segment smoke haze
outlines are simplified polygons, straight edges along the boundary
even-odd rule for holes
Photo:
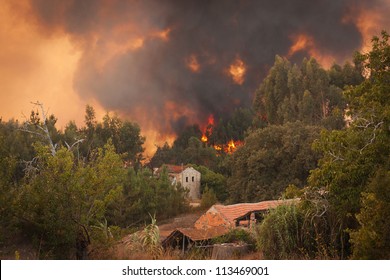
[[[343,63],[356,50],[361,50],[374,33],[390,27],[389,21],[386,17],[390,12],[389,1],[340,0],[252,1],[248,0],[234,1],[200,1],[188,0],[144,1],[74,0],[64,1],[32,0],[18,6],[11,5],[10,11],[16,14],[44,38],[68,38],[79,58],[73,70],[72,89],[81,100],[93,100],[106,110],[115,111],[120,115],[139,123],[143,131],[153,131],[156,139],[175,134],[188,124],[205,123],[211,114],[216,119],[228,115],[238,107],[251,105],[254,92],[274,60],[276,54],[287,56],[293,60],[299,60],[304,56],[314,55],[324,66],[329,66],[334,62]]]

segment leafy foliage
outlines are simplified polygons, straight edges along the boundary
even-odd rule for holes
[[[209,208],[217,202],[217,198],[215,192],[214,193],[213,189],[210,189],[206,186],[202,194],[202,197],[200,205],[201,209],[207,209]]]
[[[372,210],[373,201],[377,199],[370,187],[370,181],[377,176],[376,172],[381,169],[387,170],[389,165],[390,143],[389,139],[390,111],[389,95],[390,89],[390,55],[389,36],[384,31],[381,39],[374,37],[372,51],[365,54],[358,54],[357,59],[362,65],[366,78],[359,86],[351,87],[346,91],[346,96],[349,106],[350,123],[348,128],[338,131],[324,131],[316,145],[317,149],[323,153],[324,157],[320,160],[318,169],[312,171],[309,181],[310,187],[327,193],[327,200],[329,204],[326,215],[332,221],[331,228],[337,229],[340,236],[331,246],[339,250],[341,256],[349,255],[351,251],[348,232],[357,232],[355,235],[354,256],[364,256],[365,248],[374,245],[364,244],[363,240],[370,242],[369,238],[364,239],[363,231],[381,231],[380,227],[384,225],[378,222],[374,229],[367,225],[366,214]],[[361,217],[356,220],[356,216],[360,211],[364,211],[357,217]],[[363,205],[361,198],[363,194]],[[360,222],[363,226],[360,229]]]
[[[90,106],[86,106],[85,127],[79,130],[75,139],[80,138],[86,139],[84,140],[80,147],[80,152],[84,158],[88,158],[93,155],[90,153],[95,149],[103,146],[110,138],[114,146],[116,153],[120,154],[124,160],[135,166],[139,165],[142,158],[143,147],[142,146],[145,140],[145,138],[140,135],[140,129],[137,124],[121,120],[117,115],[111,116],[107,113],[103,118],[103,123],[96,122],[94,109]],[[64,131],[78,131],[71,122]]]
[[[286,205],[284,206],[280,206],[270,212],[265,218],[258,229],[257,236],[257,248],[262,251],[265,258],[270,259],[297,259],[304,258],[305,256],[304,250],[306,246],[307,239],[305,239],[302,230],[304,217],[301,211],[294,205]]]
[[[17,215],[23,222],[21,226],[34,237],[43,242],[45,250],[52,251],[53,255],[62,258],[76,253],[71,251],[81,237],[88,238],[83,231],[104,217],[107,207],[117,199],[121,192],[124,176],[121,158],[114,151],[114,147],[109,143],[103,149],[99,149],[95,160],[86,166],[82,164],[74,164],[74,155],[63,147],[53,157],[45,146],[37,146],[38,159],[37,172],[27,179],[20,191],[18,203],[20,207],[17,211]]]
[[[213,244],[228,243],[238,243],[243,242],[249,245],[255,245],[256,241],[255,241],[253,236],[252,233],[244,229],[233,229],[226,234],[222,236],[214,238],[212,241]]]
[[[339,129],[344,126],[343,117],[340,113],[345,109],[346,104],[341,93],[345,85],[355,85],[360,83],[362,79],[357,62],[354,67],[348,63],[342,68],[336,64],[328,71],[324,70],[317,62],[314,58],[303,60],[301,67],[295,64],[293,65],[286,59],[276,55],[274,66],[270,70],[267,77],[263,81],[255,95],[254,106],[257,116],[257,124],[261,127],[261,123],[270,124],[283,124],[288,122],[301,121],[306,124],[313,125],[323,125],[330,129]]]
[[[352,257],[358,259],[390,259],[390,223],[388,219],[390,212],[390,171],[385,171],[382,169],[377,171],[375,176],[368,186],[367,190],[362,195],[362,201],[361,210],[357,217],[360,227],[359,229],[352,232],[351,235],[351,240],[353,247],[353,253]]]
[[[315,168],[319,155],[310,149],[314,140],[318,138],[320,129],[317,127],[306,126],[299,122],[294,123],[289,123],[283,126],[271,126],[257,130],[250,134],[245,140],[245,145],[238,149],[232,156],[231,172],[232,176],[228,181],[228,185],[230,200],[234,202],[253,202],[279,198],[283,190],[290,184],[294,184],[301,188],[305,185],[310,170]]]
[[[152,172],[148,168],[143,168],[137,171],[133,168],[129,168],[123,188],[123,192],[118,202],[110,206],[108,210],[108,220],[112,223],[124,227],[129,227],[137,225],[149,219],[149,213],[153,214],[159,219],[163,219],[170,218],[180,213],[186,212],[188,208],[188,204],[184,198],[186,193],[184,189],[179,185],[175,186],[170,182],[166,170],[158,177],[153,176]]]
[[[195,169],[201,173],[201,185],[200,189],[201,193],[204,193],[206,189],[207,188],[215,193],[216,197],[217,200],[221,202],[225,201],[228,197],[227,185],[227,181],[226,177],[219,173],[217,173],[204,166],[194,166]]]

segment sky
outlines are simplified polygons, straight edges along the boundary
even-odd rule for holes
[[[250,106],[255,91],[272,65],[277,54],[298,62],[304,57],[314,56],[324,67],[350,60],[354,51],[368,51],[372,36],[379,35],[382,30],[390,31],[390,0],[298,0],[292,1],[272,0],[221,0],[215,1],[187,0],[145,1],[95,0],[23,0],[19,1],[1,0],[0,5],[0,116],[4,121],[13,118],[22,121],[30,112],[33,107],[32,102],[40,101],[47,110],[58,118],[58,127],[63,128],[72,119],[82,126],[87,103],[95,108],[99,120],[106,112],[115,113],[125,119],[138,123],[147,140],[146,147],[149,152],[166,141],[171,142],[185,125],[198,123],[202,127],[212,115],[216,119],[227,116],[239,107]]]

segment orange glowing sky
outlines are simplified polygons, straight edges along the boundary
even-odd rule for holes
[[[93,46],[88,47],[61,29],[49,33],[30,18],[29,1],[1,0],[0,6],[0,116],[4,121],[12,118],[23,120],[23,115],[28,115],[32,108],[31,102],[39,101],[43,103],[46,108],[58,118],[59,128],[63,128],[69,120],[75,120],[77,124],[82,125],[84,117],[85,106],[89,104],[93,106],[97,112],[98,120],[102,117],[106,110],[91,94],[78,94],[75,85],[75,76],[79,70],[80,63],[87,50],[92,50],[92,55],[97,69],[104,69],[108,62],[123,52],[136,51],[144,46],[145,40],[157,39],[164,42],[170,40],[171,28],[145,32],[133,25],[116,25],[111,31],[110,35],[113,40],[105,43],[104,48],[99,48],[100,53],[93,53]],[[371,10],[364,10],[356,8],[346,12],[343,21],[354,23],[360,31],[364,42],[361,48],[367,51],[367,44],[372,36],[377,34],[388,25],[388,20],[381,11]],[[313,35],[298,31],[294,34],[290,34],[291,45],[289,51],[284,55],[291,56],[298,51],[305,51],[316,58],[326,66],[330,66],[334,59],[329,53],[321,52],[316,44]],[[236,85],[241,85],[246,78],[247,72],[245,66],[247,62],[237,56],[230,58],[231,65],[219,70],[230,75]],[[160,144],[164,140],[172,141],[175,136],[171,134],[161,140],[161,135],[154,130],[152,125],[144,128],[141,123],[142,132],[147,138],[148,149],[153,149],[155,143]],[[195,75],[199,74],[204,64],[200,62],[197,55],[191,53],[187,56],[182,58],[183,64]],[[184,108],[173,110],[179,106],[168,100],[164,106],[169,110],[174,111],[178,119],[183,114],[189,115],[191,119],[196,119],[195,112]],[[90,34],[96,37],[95,44],[99,43],[101,28]],[[110,4],[108,0],[104,2]]]

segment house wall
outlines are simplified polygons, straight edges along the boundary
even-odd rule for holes
[[[187,167],[180,175],[180,182],[183,187],[184,188],[190,191],[188,195],[191,200],[196,200],[200,199],[200,184],[201,176],[200,172],[199,172],[192,167]]]

